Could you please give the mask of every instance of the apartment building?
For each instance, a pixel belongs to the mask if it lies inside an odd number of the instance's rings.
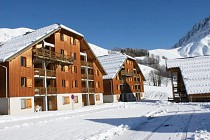
[[[135,59],[130,56],[120,53],[110,53],[108,54],[103,56],[99,56],[98,58],[107,73],[108,74],[103,76],[104,97],[104,102],[116,102],[121,101],[125,102],[130,101],[134,101],[142,99],[144,95],[144,83],[145,79]]]
[[[184,58],[167,60],[167,69],[171,74],[172,85],[173,97],[173,98],[169,100],[177,102],[202,101],[210,101],[210,56],[199,56],[197,57]]]
[[[102,66],[90,48],[83,35],[61,24],[53,24],[11,39],[0,45],[0,77],[1,81],[0,86],[0,114],[21,114],[28,113],[40,110],[44,111],[53,110],[69,110],[67,109],[77,108],[88,105],[94,105],[103,103],[103,81],[102,76],[106,74],[106,73]]]

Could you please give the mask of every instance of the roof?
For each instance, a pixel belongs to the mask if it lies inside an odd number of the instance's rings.
[[[135,59],[128,55],[124,54],[117,52],[119,53],[114,52],[116,53],[109,53],[108,55],[100,56],[98,58],[100,62],[104,68],[107,73],[107,75],[105,75],[104,74],[103,79],[113,79],[121,69],[122,68],[123,68],[124,63],[127,59],[131,59],[135,61],[136,62]],[[140,71],[142,76],[145,82],[145,79],[142,72],[141,71],[141,70],[137,63],[135,63],[134,64],[136,67],[138,71]]]
[[[183,78],[184,83],[186,88],[187,94],[195,94],[210,93],[210,56],[202,56],[198,57],[189,58],[181,59],[176,59],[168,60],[167,63],[167,68],[180,68],[181,73]]]
[[[103,79],[113,79],[120,70],[122,67],[124,63],[127,58],[127,56],[120,53],[115,53],[117,54],[110,54],[103,56],[98,57],[99,60],[102,65],[107,73],[107,75],[105,75],[104,74]]]
[[[76,31],[65,26],[60,24],[54,24],[41,28],[29,33],[16,37],[9,40],[0,45],[0,62],[2,62],[6,61],[14,55],[24,50],[28,47],[37,43],[37,42],[42,40],[48,36],[52,34],[60,29],[64,29],[71,32],[83,37],[83,35],[77,32]]]
[[[105,49],[94,44],[88,43],[91,49],[97,57],[101,56],[108,55],[109,51],[110,50]]]

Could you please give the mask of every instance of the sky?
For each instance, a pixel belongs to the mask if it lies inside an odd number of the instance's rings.
[[[59,23],[71,28],[83,34],[88,42],[95,44],[106,49],[119,48],[138,48],[151,50],[160,48],[165,49],[169,49],[191,29],[193,25],[197,23],[210,15],[210,0],[1,0],[0,9],[0,28],[14,28],[25,27],[33,29],[37,29],[55,23]]]

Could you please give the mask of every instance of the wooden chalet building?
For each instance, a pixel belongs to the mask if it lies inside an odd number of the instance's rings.
[[[0,45],[0,80],[1,78],[0,87],[0,114],[20,114],[33,112],[37,110],[65,110],[73,108],[71,107],[78,108],[84,105],[93,105],[103,103],[103,81],[102,76],[106,74],[103,68],[85,40],[83,35],[63,25],[57,24],[53,24],[11,39]]]
[[[210,56],[199,56],[201,57],[196,57],[177,59],[167,60],[167,66],[168,72],[169,70],[171,74],[173,93],[173,100],[177,102],[199,101],[210,101]]]
[[[145,79],[139,67],[134,58],[131,57],[127,55],[125,55],[121,53],[115,53],[111,54],[108,54],[103,56],[99,56],[98,58],[107,73],[108,74],[103,76],[104,97],[104,102],[132,101],[134,101],[142,99],[144,91],[144,81]]]

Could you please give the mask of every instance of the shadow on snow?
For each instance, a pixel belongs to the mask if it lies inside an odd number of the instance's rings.
[[[86,119],[86,120],[95,122],[109,124],[114,126],[127,125],[129,126],[129,130],[138,131],[147,131],[151,132],[155,130],[153,129],[156,129],[155,132],[164,133],[179,132],[183,132],[187,131],[188,132],[192,131],[195,132],[197,125],[198,125],[202,122],[198,122],[198,119],[193,126],[196,128],[184,130],[189,123],[189,118],[191,117],[191,113],[188,113],[184,112],[187,114],[180,114],[163,116],[149,117],[142,116],[142,117],[121,118],[114,118],[94,119]],[[205,119],[202,119],[203,123],[208,123],[205,129],[206,130],[209,132],[210,130],[210,124],[206,116],[210,116],[210,113],[194,113],[193,115],[193,119],[194,117],[199,118],[204,115]]]

